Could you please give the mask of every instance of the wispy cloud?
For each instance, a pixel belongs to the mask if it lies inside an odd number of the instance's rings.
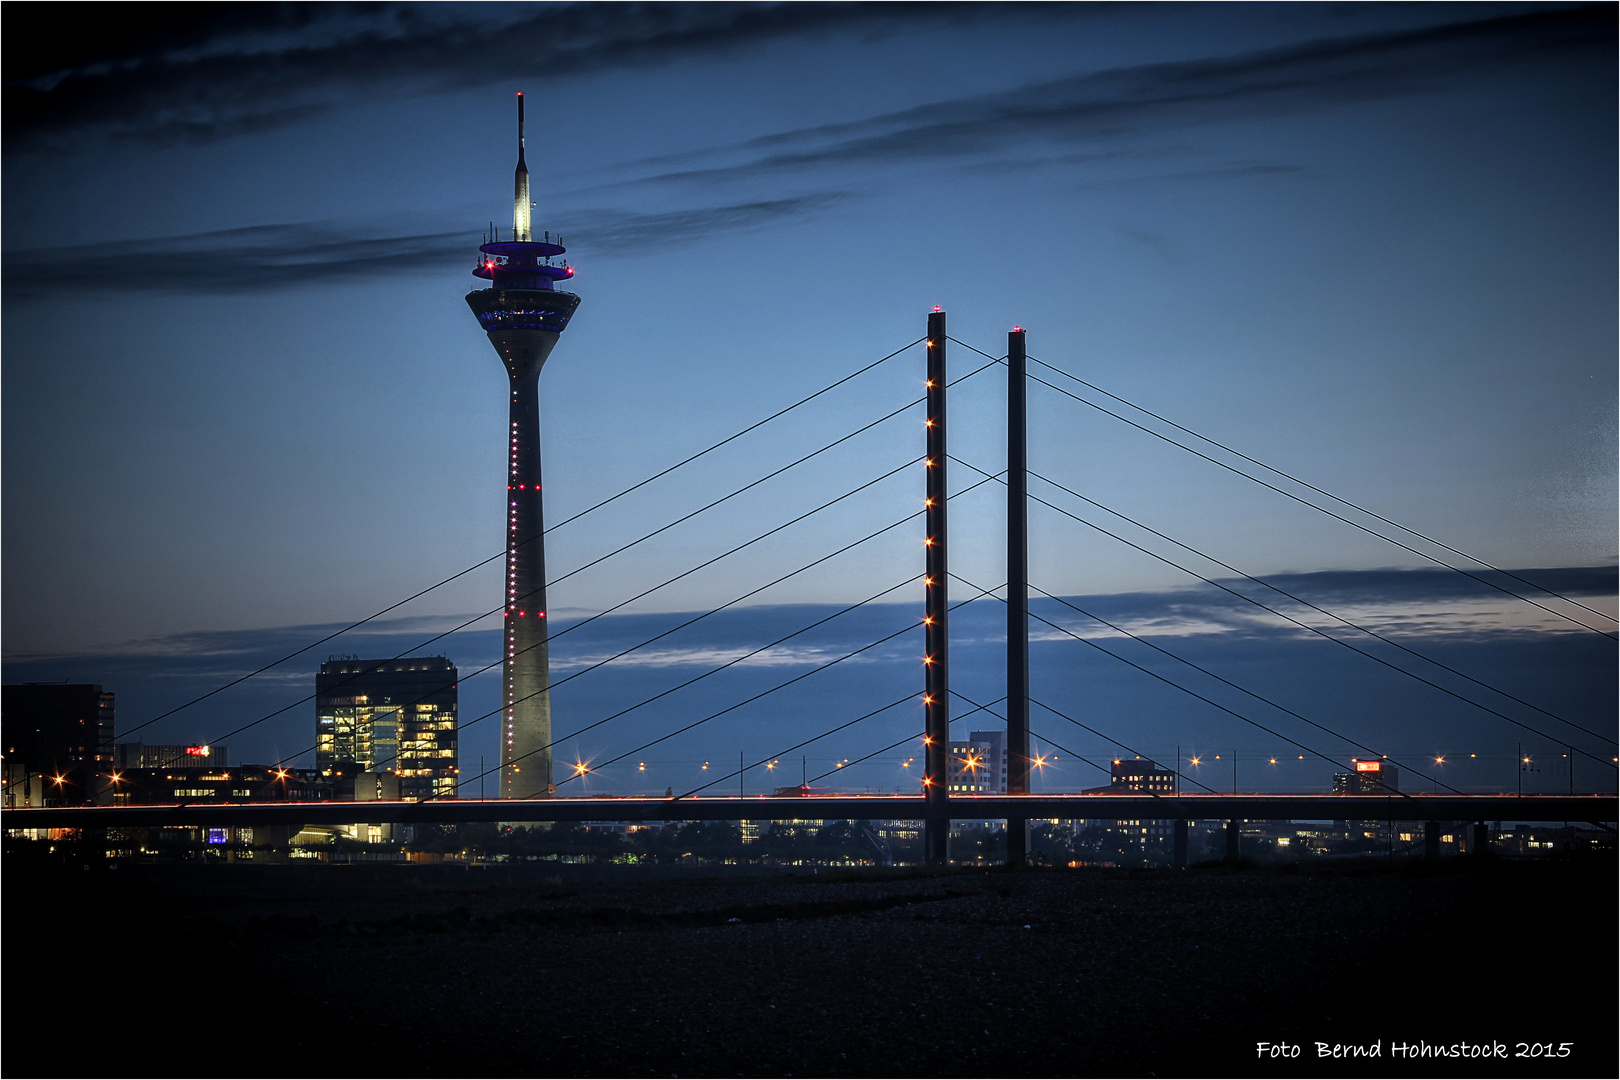
[[[983,159],[1023,151],[1031,144],[1091,142],[1114,145],[1148,132],[1157,135],[1199,124],[1290,115],[1345,103],[1397,98],[1441,88],[1464,76],[1497,75],[1513,64],[1612,54],[1615,36],[1615,9],[1607,7],[1543,10],[1403,32],[1340,37],[1231,56],[1132,66],[1029,84],[1009,91],[946,100],[855,121],[795,129],[715,149],[716,165],[652,172],[642,182],[706,182],[792,172],[815,166],[952,159],[982,167]],[[1275,172],[1288,166],[1260,164],[1249,168]]]
[[[727,664],[737,667],[812,667],[827,664],[850,650],[835,647],[777,646],[756,652],[744,647],[694,646],[690,647],[639,650],[612,661],[616,666],[662,668],[677,667],[712,668]],[[554,670],[575,670],[596,665],[613,657],[614,653],[554,656],[551,665]],[[849,658],[844,663],[872,662],[873,657],[862,655]]]
[[[1259,599],[1298,622],[1222,597],[1211,597],[1206,604],[1181,601],[1166,605],[1160,613],[1130,617],[1103,614],[1118,630],[1054,604],[1038,611],[1042,617],[1064,628],[1059,630],[1038,621],[1031,631],[1031,641],[1057,641],[1122,639],[1127,635],[1154,639],[1223,636],[1276,639],[1280,637],[1307,639],[1318,636],[1313,630],[1362,644],[1371,639],[1355,630],[1357,626],[1400,641],[1474,640],[1503,635],[1531,634],[1539,636],[1589,633],[1573,623],[1548,612],[1505,598],[1464,598],[1442,603],[1420,600],[1333,604],[1329,609],[1345,622],[1279,598]],[[1588,615],[1589,625],[1605,627],[1605,621]]]
[[[477,233],[461,230],[385,236],[330,222],[258,226],[141,240],[6,253],[3,284],[8,298],[25,301],[70,288],[75,293],[132,290],[175,293],[246,293],[282,289],[339,280],[356,281],[422,273],[470,262],[479,242]],[[652,251],[702,238],[805,218],[848,198],[843,192],[823,193],[647,213],[607,210],[578,211],[558,217],[561,232],[596,255]]]
[[[536,5],[196,5],[196,14],[178,8],[161,19],[111,16],[108,28],[69,5],[36,13],[39,55],[21,61],[9,56],[5,98],[5,134],[10,150],[46,144],[89,132],[154,143],[205,142],[301,120],[363,95],[459,90],[542,76],[549,80],[598,71],[663,65],[784,39],[844,32],[875,34],[931,23],[962,23],[985,19],[1084,17],[1107,5],[904,4],[569,4]]]

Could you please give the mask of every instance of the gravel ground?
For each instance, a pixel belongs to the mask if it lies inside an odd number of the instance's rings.
[[[1616,885],[1614,865],[1459,863],[1390,869],[999,872],[589,882],[589,873],[436,867],[126,867],[69,874],[7,867],[8,1075],[112,1075],[84,1063],[111,1059],[135,1075],[560,1076],[1616,1076]],[[1392,1042],[1438,1044],[1573,1043],[1565,1059],[1392,1059]],[[62,1072],[22,1067],[14,1051],[39,1030],[75,1047]],[[18,962],[46,939],[50,957],[36,994],[18,995]],[[1380,1058],[1317,1059],[1316,1042],[1380,1047]],[[94,1011],[83,1036],[58,1010],[75,999]],[[1299,1058],[1256,1058],[1257,1041],[1299,1045]]]

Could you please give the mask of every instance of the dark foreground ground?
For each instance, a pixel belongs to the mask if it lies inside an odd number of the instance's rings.
[[[852,878],[833,875],[596,883],[495,867],[136,866],[71,872],[8,865],[4,876],[7,1076],[1213,1076],[1616,1076],[1616,884],[1614,864],[1466,864],[1392,869],[1003,872]],[[1392,1057],[1393,1043],[1502,1045],[1508,1058],[1411,1060]],[[1380,1058],[1318,1059],[1316,1042],[1380,1048]],[[1256,1057],[1260,1041],[1299,1046],[1299,1057]],[[1557,1058],[1513,1056],[1547,1044]]]

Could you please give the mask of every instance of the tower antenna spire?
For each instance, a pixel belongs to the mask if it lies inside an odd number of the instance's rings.
[[[513,240],[527,243],[531,238],[531,206],[529,176],[524,157],[524,94],[520,90],[517,94],[518,116],[518,158],[515,175],[513,222]]]

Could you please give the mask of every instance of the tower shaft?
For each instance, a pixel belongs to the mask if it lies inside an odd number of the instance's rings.
[[[552,737],[538,376],[580,298],[572,294],[553,290],[496,288],[471,292],[467,299],[508,373],[509,422],[507,436],[506,576],[503,582],[504,612],[500,792],[502,798],[538,798],[552,794]]]
[[[552,792],[551,714],[549,688],[549,656],[546,596],[538,382],[541,364],[556,342],[556,334],[533,331],[504,331],[503,336],[519,338],[506,344],[495,342],[497,351],[540,356],[531,364],[507,360],[510,388],[509,417],[506,603],[504,627],[501,798],[544,797]]]

